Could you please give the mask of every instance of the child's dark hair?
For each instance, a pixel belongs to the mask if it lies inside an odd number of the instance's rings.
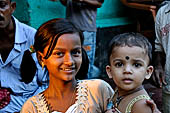
[[[129,32],[130,33],[125,33],[117,35],[114,37],[113,38],[110,42],[109,45],[108,56],[108,60],[110,59],[110,55],[112,54],[112,50],[116,47],[120,47],[127,46],[131,47],[133,46],[137,46],[145,49],[147,54],[148,54],[150,62],[151,65],[152,57],[152,46],[151,44],[146,37],[139,33]],[[109,62],[110,64],[110,61],[108,61]]]
[[[35,42],[33,46],[36,52],[38,51],[42,53],[47,45],[49,45],[49,47],[46,54],[44,58],[47,59],[52,53],[53,49],[54,49],[58,39],[61,35],[68,33],[78,33],[80,37],[81,44],[83,45],[84,38],[82,32],[75,27],[71,22],[66,19],[63,19],[59,18],[57,19],[53,19],[49,21],[48,21],[39,27],[35,35]],[[87,75],[89,63],[88,57],[85,50],[84,50],[82,46],[82,63],[79,71],[76,76],[77,79],[85,79]],[[23,76],[26,76],[24,72],[22,79],[28,79]],[[40,59],[38,59],[40,64],[41,66],[41,62]],[[29,80],[33,79],[34,76],[30,77],[31,79]],[[23,64],[22,64],[23,66],[25,65]],[[21,71],[22,73],[22,70]]]

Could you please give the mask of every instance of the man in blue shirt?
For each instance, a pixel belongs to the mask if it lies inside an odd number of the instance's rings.
[[[0,52],[0,81],[1,89],[7,89],[8,91],[7,95],[5,96],[9,96],[10,102],[6,105],[1,105],[1,104],[5,103],[1,100],[0,101],[0,113],[4,113],[11,112],[9,113],[19,112],[24,102],[30,97],[37,94],[44,90],[47,86],[47,78],[46,74],[44,74],[37,61],[35,53],[32,56],[37,66],[35,74],[31,80],[31,81],[27,83],[23,81],[21,81],[22,79],[21,73],[20,66],[22,62],[23,56],[25,51],[29,49],[32,44],[33,46],[34,40],[34,36],[36,31],[35,29],[24,24],[19,22],[16,18],[12,16],[13,12],[14,12],[16,7],[16,3],[14,1],[8,0],[0,0]],[[28,66],[28,70],[30,70],[32,68]]]

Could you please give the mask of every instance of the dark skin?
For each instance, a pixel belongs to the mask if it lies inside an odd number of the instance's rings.
[[[95,8],[100,8],[102,5],[102,3],[97,0],[73,0],[73,2],[78,2],[87,4],[87,5],[92,7]],[[68,0],[60,0],[60,2],[64,5],[66,5],[66,1]]]
[[[15,31],[15,26],[12,18],[12,14],[14,11],[16,7],[16,3],[14,2],[9,1],[11,0],[0,0],[0,37],[1,35],[0,42],[0,51],[3,62],[5,62],[10,52],[14,45]]]
[[[164,59],[165,56],[163,52],[155,52],[155,61],[157,62],[154,62],[155,70],[154,68],[154,73],[152,77],[152,78],[154,82],[158,87],[162,87],[162,85],[166,85],[167,84],[165,80],[166,75],[165,74],[164,70],[165,60],[164,62],[165,57]]]
[[[136,3],[131,3],[126,0],[120,0],[122,3],[128,7],[142,10],[151,11],[152,14],[154,19],[155,20],[157,8],[155,5],[151,5]]]

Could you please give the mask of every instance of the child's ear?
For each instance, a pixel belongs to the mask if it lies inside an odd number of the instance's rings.
[[[106,67],[106,71],[109,78],[113,78],[111,73],[111,69],[110,65],[107,65]]]
[[[153,72],[153,66],[148,66],[147,69],[145,77],[145,79],[149,79],[151,76]]]

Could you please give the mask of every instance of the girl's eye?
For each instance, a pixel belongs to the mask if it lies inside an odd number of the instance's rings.
[[[64,53],[62,52],[56,52],[55,55],[60,57],[64,55]]]
[[[115,67],[117,67],[118,68],[123,66],[123,63],[119,62],[117,63],[115,63]]]
[[[139,63],[134,63],[133,65],[137,68],[141,67],[143,65]]]
[[[73,50],[72,53],[72,55],[77,56],[79,56],[81,54],[81,50]]]

